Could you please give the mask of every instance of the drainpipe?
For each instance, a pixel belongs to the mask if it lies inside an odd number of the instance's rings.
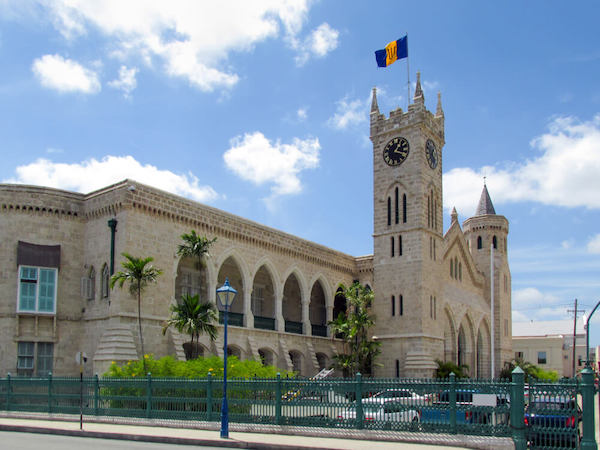
[[[111,277],[114,273],[114,260],[115,240],[115,236],[117,224],[117,220],[115,218],[111,218],[113,219],[108,220],[108,226],[110,227],[111,231],[111,237],[110,260],[110,271]]]

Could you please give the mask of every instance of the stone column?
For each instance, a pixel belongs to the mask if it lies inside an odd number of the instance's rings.
[[[251,308],[251,289],[244,289],[243,303],[244,325],[247,328],[254,328],[254,317]]]
[[[310,319],[309,309],[310,305],[310,297],[303,297],[301,301],[302,305],[302,314],[303,334],[311,337],[312,333],[312,329]]]
[[[285,332],[285,322],[283,316],[282,308],[283,298],[283,287],[277,286],[274,293],[275,297],[275,314],[276,330],[281,332]]]

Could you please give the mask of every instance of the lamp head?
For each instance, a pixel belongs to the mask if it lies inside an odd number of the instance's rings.
[[[229,283],[228,278],[226,278],[224,285],[216,290],[217,297],[223,306],[230,307],[232,304],[237,293],[237,292]]]

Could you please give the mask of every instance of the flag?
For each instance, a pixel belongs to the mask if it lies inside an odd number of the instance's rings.
[[[407,39],[407,35],[397,40],[388,43],[384,49],[379,50],[375,51],[376,60],[379,67],[386,67],[390,65],[399,59],[408,58]]]

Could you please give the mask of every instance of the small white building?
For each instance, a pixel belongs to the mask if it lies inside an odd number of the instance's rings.
[[[578,318],[575,337],[575,372],[573,372],[573,363],[574,325],[572,320],[541,321],[513,322],[512,327],[512,343],[515,359],[522,359],[546,370],[555,370],[560,377],[571,377],[585,367],[586,351],[586,336],[582,320]],[[590,359],[594,358],[594,353],[590,351]]]

